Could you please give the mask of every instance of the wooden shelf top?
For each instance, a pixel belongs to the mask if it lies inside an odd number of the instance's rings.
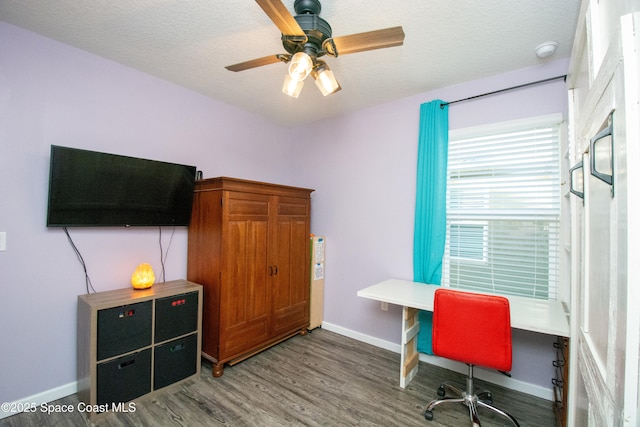
[[[122,301],[123,304],[131,304],[162,297],[173,295],[177,293],[186,293],[201,290],[203,286],[186,280],[175,280],[173,281],[156,283],[151,288],[140,290],[133,289],[132,287],[88,294],[80,295],[78,298],[84,301],[89,305],[98,309],[105,307],[111,307]]]

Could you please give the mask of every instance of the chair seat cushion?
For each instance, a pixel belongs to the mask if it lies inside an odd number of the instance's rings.
[[[512,364],[512,347],[509,302],[507,298],[500,296],[479,294],[442,288],[436,291],[434,299],[433,334],[433,353],[439,356],[469,364],[491,368],[502,371],[510,371]]]

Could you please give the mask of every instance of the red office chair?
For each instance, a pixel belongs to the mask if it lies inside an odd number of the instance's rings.
[[[462,403],[468,407],[473,426],[480,426],[477,408],[483,407],[507,417],[514,425],[519,427],[517,420],[508,413],[493,406],[491,393],[487,391],[475,394],[473,371],[475,365],[494,369],[507,373],[512,367],[512,346],[509,301],[505,297],[464,292],[444,288],[436,290],[434,300],[432,345],[434,355],[466,363],[468,367],[468,373],[465,392],[447,382],[438,388],[439,399],[430,402],[424,413],[426,420],[432,420],[434,407],[446,403]],[[445,397],[446,389],[455,393],[458,397]]]

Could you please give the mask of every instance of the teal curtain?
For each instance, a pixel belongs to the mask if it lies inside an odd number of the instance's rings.
[[[420,118],[418,148],[417,177],[414,234],[414,257],[413,262],[415,282],[441,285],[442,263],[446,234],[446,192],[448,145],[448,106],[440,99],[420,105]],[[418,336],[418,351],[433,355],[431,338],[432,324],[432,312],[422,311],[419,313],[420,329]]]

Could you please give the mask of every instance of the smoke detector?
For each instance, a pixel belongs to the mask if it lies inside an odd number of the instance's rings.
[[[558,43],[554,41],[548,41],[550,42],[546,42],[539,45],[535,48],[536,55],[541,58],[543,58],[547,57],[551,55],[555,52],[558,45]]]

